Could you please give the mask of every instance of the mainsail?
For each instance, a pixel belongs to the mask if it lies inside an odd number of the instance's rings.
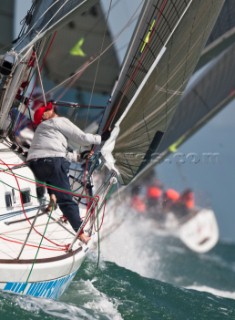
[[[199,59],[200,54],[206,43],[223,4],[223,1],[202,1],[179,1],[175,2],[159,1],[147,1],[143,8],[142,19],[136,28],[131,46],[126,58],[123,73],[111,104],[108,125],[114,125],[113,136],[110,140],[115,140],[113,154],[115,165],[121,176],[123,183],[127,184],[150,162],[151,158],[167,129],[187,83]],[[105,145],[102,153],[106,155]]]

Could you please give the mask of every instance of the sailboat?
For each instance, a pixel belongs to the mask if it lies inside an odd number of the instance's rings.
[[[0,278],[0,289],[21,294],[56,299],[61,295],[77,273],[102,224],[106,200],[117,180],[123,185],[129,185],[147,167],[168,130],[181,96],[202,52],[223,4],[221,0],[194,0],[171,2],[164,0],[143,1],[137,23],[120,71],[115,54],[114,45],[107,28],[111,5],[105,18],[100,1],[92,0],[36,0],[27,14],[23,28],[12,48],[2,56],[0,68],[1,79],[0,118],[1,141],[0,146],[1,171],[0,175],[2,204],[0,216],[1,225]],[[17,135],[24,116],[29,113],[28,119],[31,120],[31,105],[34,101],[33,93],[37,82],[42,92],[40,99],[45,103],[53,96],[54,103],[83,130],[100,133],[111,127],[111,137],[99,148],[94,148],[94,156],[85,163],[73,163],[70,176],[74,199],[78,202],[83,218],[82,226],[93,239],[86,244],[77,240],[77,234],[63,219],[59,209],[48,211],[44,210],[49,200],[46,193],[39,197],[43,185],[37,181],[25,161],[29,140],[22,142],[23,137]],[[75,17],[87,22],[82,34],[71,48],[69,56],[60,56],[60,51],[54,50],[62,60],[54,66],[53,45],[58,33],[58,43],[63,49],[63,44],[71,45],[69,37],[59,37],[65,27],[72,33],[79,22]],[[80,91],[89,92],[88,106],[65,100],[67,92],[77,87]],[[102,17],[103,24],[103,34],[99,49],[91,55],[89,51],[95,41],[93,32],[101,32],[95,22]],[[106,104],[92,106],[95,94],[105,91]],[[71,67],[72,55],[79,58],[76,67]],[[105,55],[107,51],[111,52],[110,67],[106,68],[109,61]],[[53,81],[57,85],[45,92],[45,85],[50,86]],[[63,70],[64,79],[60,79],[59,69]],[[46,81],[41,70],[45,66]],[[89,85],[91,76],[95,81]],[[105,71],[100,75],[100,68]],[[11,115],[16,110],[16,116]]]

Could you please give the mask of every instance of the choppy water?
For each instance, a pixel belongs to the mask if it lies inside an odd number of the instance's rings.
[[[53,301],[26,297],[0,292],[0,319],[20,319],[28,320],[41,319],[112,319],[116,320],[127,319],[141,320],[146,319],[208,319],[212,320],[235,319],[235,244],[220,243],[209,253],[199,255],[188,250],[179,240],[159,235],[148,220],[146,223],[144,219],[137,220],[133,216],[123,224],[108,238],[101,244],[101,252],[99,256],[97,251],[93,252],[86,260],[78,274],[67,291],[59,301]]]

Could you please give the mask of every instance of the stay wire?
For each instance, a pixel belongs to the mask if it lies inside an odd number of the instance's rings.
[[[88,110],[86,118],[85,125],[86,127],[88,120],[88,114],[90,110],[91,103],[93,98],[93,95],[98,74],[100,65],[101,55],[103,51],[105,41],[105,37],[107,32],[108,26],[108,22],[112,5],[112,0],[110,0],[109,5],[108,12],[106,18],[105,24],[106,26],[104,30],[102,41],[99,54],[99,58],[98,59],[96,68],[95,73],[93,84],[91,92],[90,99],[88,105]]]

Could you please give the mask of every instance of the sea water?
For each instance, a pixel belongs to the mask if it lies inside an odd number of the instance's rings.
[[[156,229],[152,220],[129,214],[127,218],[115,227],[111,234],[102,240],[99,246],[88,256],[77,275],[68,289],[58,301],[21,296],[0,291],[0,319],[6,320],[21,319],[27,320],[42,319],[110,319],[114,320],[125,319],[141,320],[146,319],[176,319],[182,320],[186,319],[211,320],[235,319],[235,245],[221,242],[209,252],[204,254],[198,254],[186,248],[179,239],[161,234]]]

